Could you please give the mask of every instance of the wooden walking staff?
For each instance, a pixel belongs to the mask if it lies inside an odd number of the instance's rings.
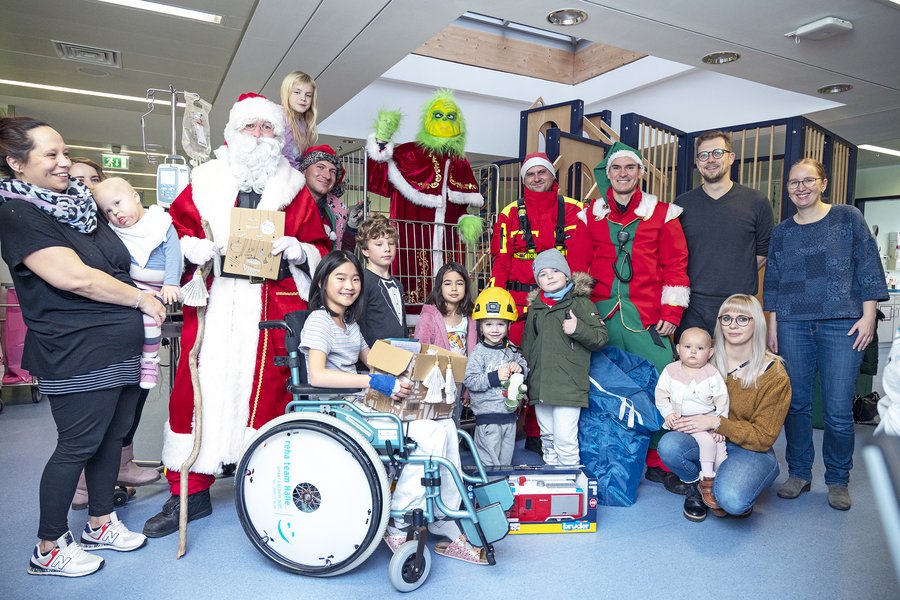
[[[208,294],[206,280],[213,267],[218,275],[218,257],[213,257],[211,260],[195,271],[191,280],[181,288],[182,301],[184,305],[197,307],[197,331],[195,340],[189,354],[189,366],[194,395],[194,409],[193,444],[192,451],[181,466],[179,497],[180,504],[179,521],[179,539],[177,555],[178,560],[185,554],[188,516],[188,474],[199,454],[202,434],[202,395],[198,371],[198,358],[205,330],[205,317]],[[212,232],[207,221],[202,219],[201,224],[207,240],[213,241]]]

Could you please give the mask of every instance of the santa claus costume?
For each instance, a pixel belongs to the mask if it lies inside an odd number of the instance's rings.
[[[271,357],[285,353],[282,336],[258,329],[259,320],[281,320],[287,312],[306,309],[309,287],[316,264],[331,247],[316,206],[308,194],[303,196],[304,177],[279,154],[285,128],[282,109],[261,96],[245,93],[232,108],[225,134],[227,145],[216,150],[216,159],[195,168],[190,182],[171,206],[171,216],[187,261],[204,265],[206,258],[228,246],[232,208],[238,205],[285,212],[285,237],[276,240],[275,250],[282,253],[282,269],[277,280],[259,280],[225,274],[207,279],[209,295],[204,336],[198,358],[198,371],[203,400],[203,432],[199,454],[188,477],[189,511],[191,520],[210,513],[208,490],[222,464],[237,463],[248,435],[271,419],[282,414],[290,397],[286,390],[287,368],[274,366]],[[181,355],[169,404],[169,418],[164,428],[163,460],[173,496],[160,514],[147,522],[148,536],[157,537],[170,534],[173,513],[177,524],[177,499],[181,466],[193,447],[194,392],[187,358],[197,336],[197,310],[185,305]],[[255,124],[272,124],[275,139],[257,141],[274,148],[275,156],[267,156],[259,174],[250,183],[237,156],[237,147],[251,144],[243,131]],[[213,238],[209,241],[200,222],[207,221]],[[185,280],[192,276],[193,269],[188,269]]]

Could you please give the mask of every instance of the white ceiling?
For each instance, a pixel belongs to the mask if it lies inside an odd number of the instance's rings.
[[[670,88],[661,87],[678,77],[665,68],[646,74],[632,94],[651,89],[657,94],[691,87],[694,100],[684,116],[692,125],[732,106],[729,80],[707,75],[716,72],[815,98],[817,88],[831,83],[851,83],[853,91],[829,98],[844,105],[806,115],[855,144],[868,143],[900,149],[900,11],[885,0],[720,0],[714,3],[691,0],[565,0],[494,0],[489,3],[467,0],[167,0],[171,4],[212,12],[224,17],[221,25],[204,24],[100,3],[95,0],[0,0],[0,78],[144,97],[147,87],[187,89],[214,103],[212,122],[217,140],[232,101],[243,91],[260,91],[275,99],[280,79],[297,67],[316,77],[319,87],[320,124],[438,32],[468,10],[650,55],[682,65],[689,74]],[[140,118],[147,104],[25,88],[0,83],[0,104],[14,105],[17,114],[40,116],[53,124],[70,143],[123,145],[139,150],[141,141]],[[121,51],[122,69],[106,68],[106,77],[87,76],[78,67],[97,68],[57,58],[51,39]],[[794,42],[783,34],[827,15],[853,21],[854,31],[828,40]],[[544,18],[548,11],[564,7],[578,7],[590,15],[585,23],[565,29],[551,27]],[[148,120],[148,141],[169,150],[169,110],[163,105]],[[739,62],[715,68],[701,64],[701,55],[718,50],[735,50],[743,56]],[[588,105],[610,95],[602,87],[609,78],[577,90]],[[886,160],[861,151],[860,166],[884,164]],[[436,73],[419,77],[413,72],[408,83],[430,85]],[[489,102],[495,99],[488,87],[471,93]],[[728,123],[749,122],[738,109]],[[639,112],[655,119],[652,106],[641,106]],[[628,90],[615,89],[614,97],[627,97]],[[745,91],[752,105],[756,87]]]

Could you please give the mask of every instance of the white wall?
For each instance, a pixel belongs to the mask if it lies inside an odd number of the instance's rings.
[[[900,166],[887,166],[885,167],[877,167],[858,171],[857,176],[855,193],[855,197],[859,199],[887,196],[896,196],[900,197]]]

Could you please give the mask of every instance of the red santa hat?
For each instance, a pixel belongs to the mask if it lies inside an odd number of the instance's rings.
[[[282,107],[270,101],[266,97],[255,93],[249,92],[240,95],[237,102],[233,106],[229,114],[229,119],[226,125],[226,132],[239,132],[244,125],[259,120],[270,122],[273,126],[276,137],[283,141],[285,128],[284,111]]]
[[[556,171],[552,163],[544,152],[536,152],[527,155],[524,160],[520,171],[520,175],[523,181],[527,171],[533,167],[538,166],[543,166],[555,176]]]
[[[337,174],[335,184],[330,193],[338,197],[342,196],[344,192],[342,185],[346,172],[341,160],[337,155],[335,150],[328,145],[318,145],[307,149],[300,161],[298,171],[305,172],[307,168],[316,163],[321,161],[325,161],[334,164],[337,169]]]

